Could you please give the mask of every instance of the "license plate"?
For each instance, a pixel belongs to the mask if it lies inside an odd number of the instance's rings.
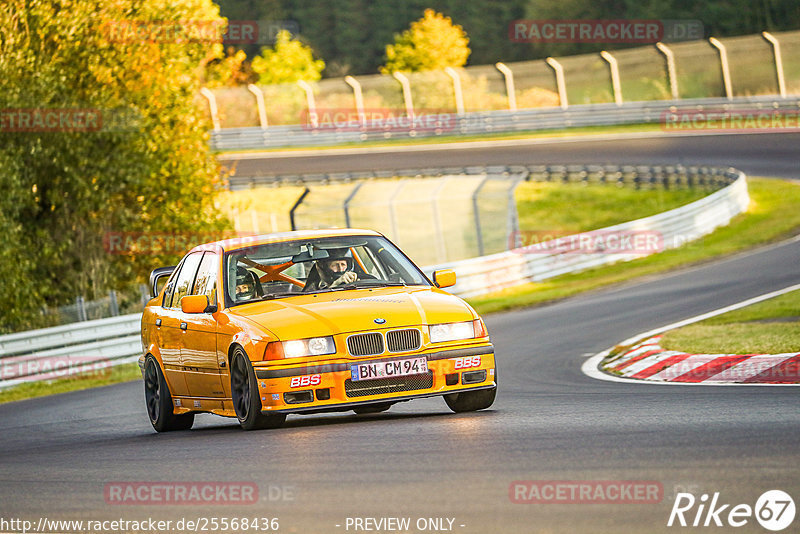
[[[427,360],[425,356],[414,358],[384,362],[356,364],[351,366],[351,380],[356,381],[363,380],[387,378],[428,373]]]

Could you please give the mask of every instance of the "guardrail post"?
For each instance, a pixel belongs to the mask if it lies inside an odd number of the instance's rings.
[[[761,35],[772,45],[775,64],[779,93],[782,98],[786,98],[786,92],[785,81],[779,40],[770,33],[765,31]]]
[[[344,81],[353,89],[356,108],[360,123],[364,127],[366,127],[366,117],[364,109],[363,94],[361,85],[354,77],[347,75],[349,76],[345,76]]]
[[[253,84],[248,84],[247,88],[251,93],[255,95],[259,117],[260,125],[262,129],[268,129],[268,124],[266,111],[263,93],[260,88]]]
[[[712,36],[709,40],[710,44],[716,48],[719,52],[721,67],[726,96],[728,100],[732,100],[733,96],[730,76],[728,59],[725,46],[717,39]]]
[[[507,94],[509,110],[516,111],[517,109],[513,72],[508,66],[501,62],[499,62],[494,65],[504,76]]]
[[[405,106],[408,117],[413,121],[414,115],[413,99],[412,98],[410,83],[407,77],[403,73],[399,72],[394,72],[393,77],[400,82],[402,88]]]
[[[310,193],[310,189],[307,187],[305,187],[303,192],[292,207],[289,212],[291,229],[293,231],[297,230],[295,218],[295,213],[296,209],[300,206],[306,197]]]
[[[216,101],[214,94],[207,88],[204,87],[200,89],[200,93],[208,100],[211,117],[214,131],[217,132],[221,130],[221,128]]]
[[[350,203],[365,182],[358,182],[350,193],[344,201],[343,206],[346,227],[351,227],[351,221],[350,217],[349,208]]]
[[[453,82],[453,86],[455,98],[456,109],[458,115],[464,115],[464,103],[461,82],[458,72],[453,68],[448,66],[445,69],[446,74],[450,76]]]
[[[621,106],[623,102],[618,65],[617,61],[613,56],[613,55],[606,51],[601,51],[600,55],[609,65],[613,92],[616,105]]]
[[[553,69],[555,73],[561,108],[566,110],[568,107],[568,101],[566,88],[563,67],[557,60],[551,57],[546,58],[546,63]]]
[[[311,124],[312,128],[317,128],[319,124],[316,110],[315,101],[312,87],[307,81],[301,80],[296,83],[306,92],[307,105],[309,113],[309,117]]]
[[[478,197],[481,190],[491,177],[487,174],[472,194],[473,211],[476,230],[476,239],[478,247],[478,256],[484,256],[484,248],[481,224],[480,219],[480,211],[478,201]]]
[[[670,48],[658,41],[655,45],[658,50],[665,56],[667,65],[667,72],[672,98],[674,100],[679,100],[679,94],[678,83],[674,55]]]

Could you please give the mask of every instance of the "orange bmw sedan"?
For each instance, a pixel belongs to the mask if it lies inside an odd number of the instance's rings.
[[[484,409],[493,405],[497,387],[494,349],[482,319],[465,301],[441,289],[456,284],[453,270],[435,271],[432,281],[386,237],[372,230],[341,229],[291,232],[207,243],[190,250],[176,267],[156,268],[149,277],[153,296],[144,310],[141,326],[143,352],[138,362],[144,378],[146,409],[152,425],[158,432],[191,428],[196,412],[237,418],[244,429],[274,428],[283,424],[287,415],[351,410],[360,413],[382,412],[395,403],[430,396],[442,396],[451,410],[458,412]]]

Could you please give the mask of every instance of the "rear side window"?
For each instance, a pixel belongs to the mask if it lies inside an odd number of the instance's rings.
[[[216,304],[216,285],[219,259],[218,255],[212,252],[206,252],[203,257],[199,267],[193,289],[191,295],[206,295],[211,305]]]
[[[189,294],[194,284],[195,278],[202,256],[202,252],[196,252],[188,255],[184,261],[176,281],[171,301],[168,306],[174,308],[179,307],[181,298]]]

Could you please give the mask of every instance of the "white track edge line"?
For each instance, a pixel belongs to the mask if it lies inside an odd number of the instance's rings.
[[[600,370],[599,365],[606,356],[611,352],[612,348],[609,348],[588,358],[581,366],[582,373],[588,377],[611,382],[620,382],[630,384],[692,386],[800,386],[800,384],[741,383],[700,382],[692,383],[661,381],[650,381],[639,379],[626,378],[610,375]],[[618,345],[629,345],[641,339],[647,338],[663,332],[694,323],[788,293],[800,289],[800,283],[785,288],[764,294],[721,308],[658,328],[633,336],[622,342]]]

